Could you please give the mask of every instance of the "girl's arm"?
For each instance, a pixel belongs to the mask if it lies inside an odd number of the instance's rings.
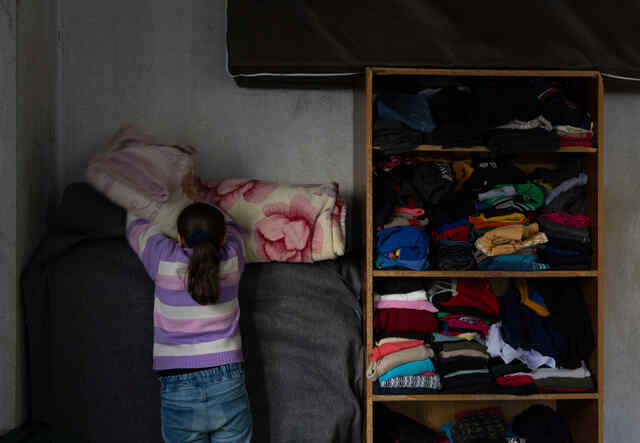
[[[157,226],[152,224],[146,220],[138,217],[129,211],[127,214],[127,223],[126,236],[129,243],[133,250],[138,255],[151,278],[155,280],[159,265],[161,261],[170,257],[178,246],[176,242],[162,234]]]

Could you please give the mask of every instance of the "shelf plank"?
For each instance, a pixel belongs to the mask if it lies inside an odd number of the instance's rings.
[[[599,71],[589,70],[527,70],[505,69],[467,69],[443,68],[439,69],[421,68],[397,67],[367,67],[366,71],[378,75],[408,75],[413,76],[417,75],[436,76],[474,76],[497,77],[584,77],[599,78],[600,74]]]
[[[490,270],[460,271],[451,271],[429,270],[422,271],[404,270],[373,270],[373,277],[405,277],[428,278],[438,277],[445,278],[538,278],[546,278],[597,277],[600,271],[594,270],[584,270],[580,271],[568,270],[524,271],[498,271]]]
[[[513,395],[493,394],[437,394],[415,395],[373,395],[373,401],[383,402],[398,401],[413,401],[428,402],[451,401],[517,401],[540,400],[596,400],[600,397],[598,393],[556,393],[554,394]]]
[[[444,148],[440,145],[419,145],[416,149],[407,152],[490,152],[486,146],[458,147]],[[546,153],[596,153],[598,152],[597,148],[585,146],[567,146],[565,147],[561,147],[555,150],[540,151]],[[380,150],[380,146],[373,146],[373,150]],[[522,152],[525,154],[528,152]]]

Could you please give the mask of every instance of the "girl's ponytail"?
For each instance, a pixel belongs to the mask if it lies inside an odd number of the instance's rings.
[[[202,305],[215,303],[219,296],[219,284],[220,250],[224,241],[225,231],[224,215],[214,207],[200,202],[189,206],[183,210],[178,218],[178,231],[188,247],[193,248],[188,269],[187,289],[193,300]]]

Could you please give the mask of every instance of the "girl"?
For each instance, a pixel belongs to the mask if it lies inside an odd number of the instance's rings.
[[[238,286],[244,267],[243,244],[238,227],[217,208],[206,203],[196,203],[187,207],[180,213],[177,223],[179,243],[167,237],[146,221],[128,215],[127,234],[130,245],[139,256],[155,284],[153,369],[158,371],[161,388],[162,434],[165,442],[251,442],[252,423],[244,380],[239,322]]]

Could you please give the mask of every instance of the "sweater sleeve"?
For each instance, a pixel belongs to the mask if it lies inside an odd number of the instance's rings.
[[[177,247],[177,243],[160,232],[159,228],[146,220],[141,218],[137,218],[133,213],[127,212],[127,224],[126,237],[131,247],[141,260],[147,272],[152,279],[155,280],[160,262],[167,259],[173,255]]]

